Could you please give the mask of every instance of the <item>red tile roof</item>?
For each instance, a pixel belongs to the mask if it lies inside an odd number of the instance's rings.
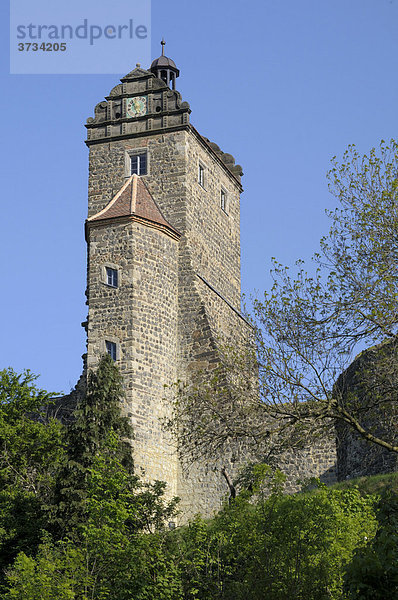
[[[155,201],[147,188],[145,183],[137,174],[131,176],[105,208],[96,214],[88,218],[88,222],[95,222],[107,219],[134,216],[167,228],[179,236],[178,231],[174,229],[170,223],[165,219]]]

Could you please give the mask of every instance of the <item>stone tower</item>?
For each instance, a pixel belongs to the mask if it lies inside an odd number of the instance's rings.
[[[89,148],[89,185],[86,236],[88,246],[87,321],[87,367],[94,368],[102,352],[109,352],[117,362],[123,376],[126,392],[126,413],[131,418],[135,433],[134,448],[135,464],[144,469],[146,478],[167,481],[170,495],[179,495],[185,516],[200,512],[209,514],[219,507],[220,500],[227,490],[220,473],[206,469],[206,465],[195,466],[188,472],[183,472],[171,441],[163,429],[162,422],[171,409],[164,401],[164,385],[187,379],[198,369],[208,369],[219,360],[218,336],[247,335],[248,327],[240,312],[240,199],[242,170],[231,155],[223,153],[217,145],[200,135],[190,122],[190,108],[175,88],[179,71],[173,61],[165,56],[163,41],[162,55],[146,70],[138,66],[124,77],[95,108],[95,116],[87,120],[87,144]]]

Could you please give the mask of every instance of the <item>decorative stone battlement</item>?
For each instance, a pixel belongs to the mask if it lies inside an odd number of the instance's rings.
[[[243,177],[243,170],[241,165],[235,165],[235,158],[230,154],[224,153],[216,143],[210,141],[209,139],[202,136],[204,140],[222,161],[228,169],[232,172],[235,177],[239,178],[239,182],[242,175]]]
[[[144,135],[151,131],[168,130],[186,126],[189,122],[190,108],[189,103],[182,100],[181,94],[177,91],[168,87],[166,83],[147,70],[138,67],[121,79],[121,83],[114,87],[104,101],[98,103],[93,111],[96,116],[87,118],[87,145],[106,139],[121,139],[139,134]]]

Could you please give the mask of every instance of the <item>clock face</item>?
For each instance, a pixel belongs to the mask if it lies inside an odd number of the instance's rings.
[[[131,118],[134,117],[144,116],[147,112],[147,96],[142,96],[140,97],[128,98],[126,102],[126,116]]]

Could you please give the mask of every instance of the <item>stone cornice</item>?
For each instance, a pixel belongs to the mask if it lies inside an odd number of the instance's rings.
[[[169,237],[177,241],[179,241],[181,234],[172,228],[152,221],[136,215],[128,215],[130,216],[117,217],[100,219],[93,221],[86,220],[85,225],[85,238],[88,243],[88,233],[89,229],[102,227],[115,224],[120,224],[132,222],[137,222],[151,228],[156,229],[164,233]]]
[[[114,136],[105,137],[89,140],[85,140],[85,144],[89,147],[96,144],[100,144],[141,137],[163,134],[167,132],[173,132],[181,130],[185,130],[189,129],[188,124],[183,124],[170,127],[163,127],[163,128],[147,130],[139,132],[122,134]]]
[[[116,125],[122,123],[127,123],[131,122],[131,118],[127,117],[120,118],[111,120],[106,120],[99,122],[86,123],[84,126],[88,129],[94,129],[104,127],[111,125]],[[184,108],[173,110],[165,110],[161,112],[161,116],[168,116],[181,114],[186,113],[190,114],[192,110]],[[144,121],[150,118],[155,118],[159,117],[159,113],[149,113],[140,117],[136,117],[133,121]],[[87,145],[96,141],[107,141],[112,138],[110,137],[104,137],[97,140],[85,140]],[[133,133],[125,134],[123,136],[134,137],[143,133],[143,134],[151,132],[153,130],[148,130],[143,132],[137,133]],[[172,129],[168,127],[164,127],[162,130],[166,129],[167,130]],[[160,131],[160,129],[156,129],[155,131]],[[120,136],[113,136],[116,137],[121,137],[122,133]]]

